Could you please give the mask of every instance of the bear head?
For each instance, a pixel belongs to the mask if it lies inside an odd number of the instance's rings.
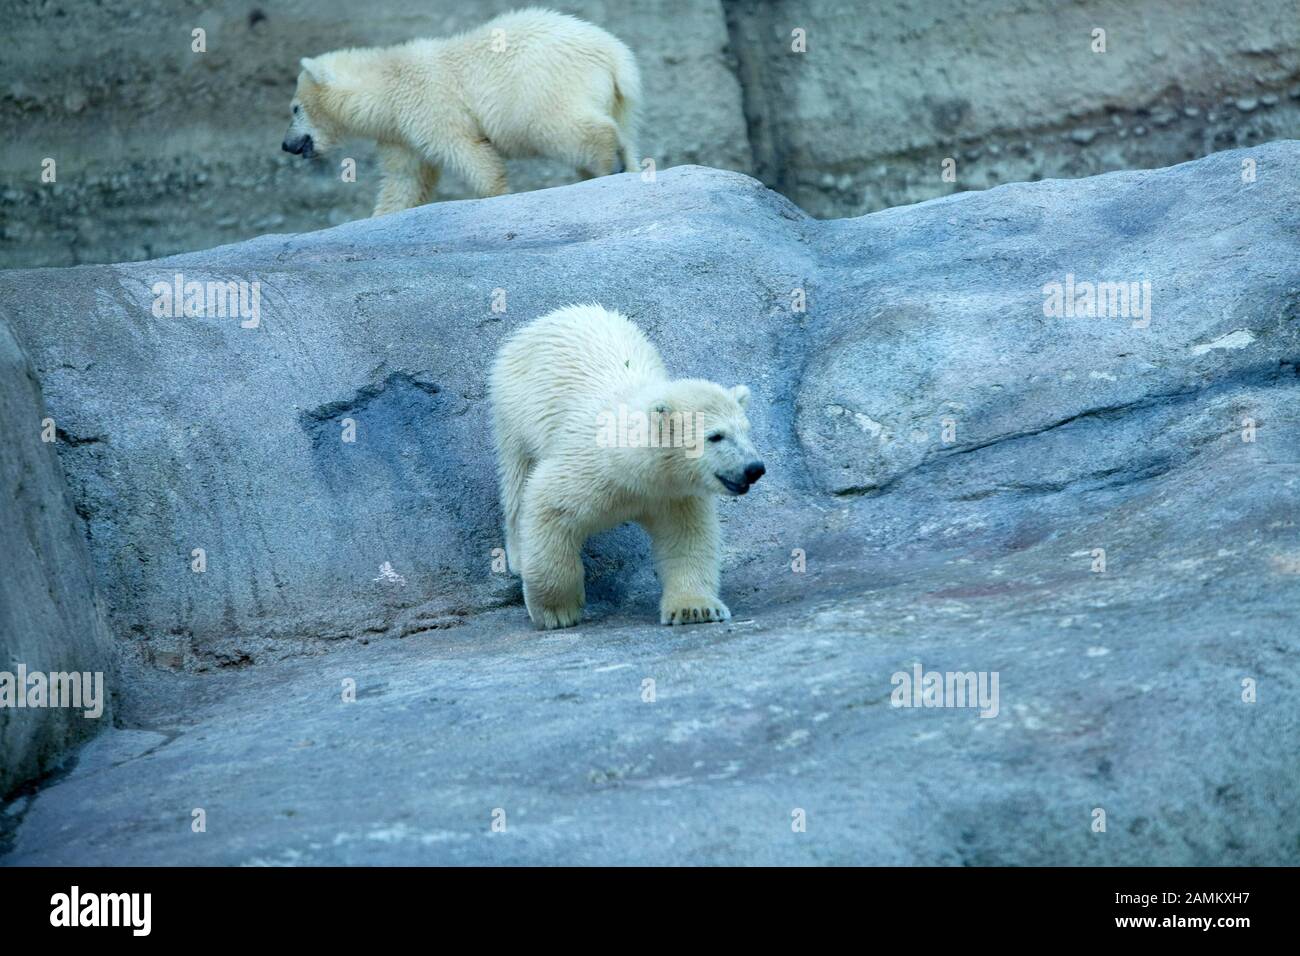
[[[344,131],[337,119],[340,91],[337,69],[339,65],[335,62],[332,53],[316,58],[303,58],[300,62],[301,69],[291,107],[291,123],[282,143],[283,150],[309,159],[333,149],[343,137]]]
[[[668,383],[651,402],[651,418],[658,421],[661,431],[667,439],[660,450],[657,466],[667,473],[674,489],[691,494],[717,494],[730,497],[746,494],[751,486],[765,474],[765,468],[750,439],[750,424],[745,412],[750,395],[749,389],[743,385],[726,388],[710,381],[698,379],[680,379]]]

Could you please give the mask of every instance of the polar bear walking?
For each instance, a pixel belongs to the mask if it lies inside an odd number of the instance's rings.
[[[741,496],[766,472],[751,443],[745,410],[750,392],[743,384],[729,388],[701,379],[670,379],[660,356],[643,332],[623,315],[594,305],[564,307],[537,319],[512,335],[501,348],[491,373],[490,385],[508,565],[522,576],[526,607],[533,622],[544,629],[576,625],[585,601],[581,548],[589,536],[627,521],[637,521],[649,532],[662,589],[660,623],[679,624],[728,620],[731,612],[719,597],[721,545],[716,496]]]
[[[580,19],[546,10],[530,9],[502,15],[476,29],[448,39],[418,39],[394,47],[339,50],[303,60],[282,149],[308,158],[326,152],[350,135],[378,141],[383,181],[373,214],[377,216],[429,202],[443,167],[457,171],[481,198],[508,192],[504,159],[540,155],[571,163],[585,179],[636,167],[635,123],[641,82],[633,53],[613,35]]]

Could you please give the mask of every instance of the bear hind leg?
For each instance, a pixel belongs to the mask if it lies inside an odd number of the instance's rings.
[[[440,168],[421,160],[419,172],[419,196],[417,205],[422,205],[430,203],[434,196],[441,172]]]
[[[633,138],[625,130],[621,130],[619,141],[619,155],[622,168],[621,172],[639,172],[640,165],[636,156],[637,150]]]
[[[573,515],[555,503],[558,497],[551,492],[551,481],[563,485],[562,477],[542,466],[534,471],[525,488],[519,532],[524,599],[531,619],[539,628],[550,629],[572,626],[579,622],[585,601],[584,572],[581,556],[582,536],[577,530]]]
[[[577,167],[579,175],[584,179],[608,175],[616,171],[621,162],[622,149],[618,125],[611,118],[593,118],[578,122],[576,127],[578,134],[577,142],[572,144],[565,157]]]
[[[458,140],[446,148],[447,161],[465,180],[467,184],[478,197],[485,198],[506,194],[508,190],[507,170],[503,158],[489,140],[484,138],[475,140]]]
[[[503,447],[499,451],[501,504],[504,518],[507,564],[510,572],[517,575],[521,573],[520,526],[525,491],[533,462],[521,450]]]

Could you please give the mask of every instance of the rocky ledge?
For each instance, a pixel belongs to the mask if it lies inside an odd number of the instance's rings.
[[[1300,860],[1300,727],[1294,659],[1300,640],[1300,234],[1300,143],[1282,142],[1160,170],[997,187],[849,220],[819,222],[742,175],[691,166],[482,201],[444,203],[307,235],[277,236],[152,262],[0,274],[0,309],[37,370],[75,512],[125,665],[117,683],[117,720],[63,771],[3,810],[9,863],[639,862],[1268,864]],[[754,437],[770,472],[753,493],[724,507],[726,624],[667,630],[653,623],[657,590],[640,530],[619,528],[589,546],[587,620],[568,632],[529,629],[515,582],[493,568],[499,533],[484,372],[505,334],[540,313],[571,302],[602,302],[642,324],[676,373],[750,385]],[[161,289],[180,283],[247,283],[244,313],[187,317]],[[979,706],[926,706],[927,674],[972,674]]]

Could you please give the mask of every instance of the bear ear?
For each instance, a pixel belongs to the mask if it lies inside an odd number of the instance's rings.
[[[749,388],[744,385],[736,385],[729,390],[732,396],[742,409],[746,408],[751,394]]]
[[[681,426],[680,417],[675,427],[673,418],[674,410],[674,404],[667,396],[661,396],[651,400],[649,408],[649,422],[652,430],[656,430],[663,447],[673,447],[680,438],[675,434]]]
[[[300,66],[311,78],[317,85],[329,85],[337,81],[333,71],[316,59],[305,57],[300,60]]]

